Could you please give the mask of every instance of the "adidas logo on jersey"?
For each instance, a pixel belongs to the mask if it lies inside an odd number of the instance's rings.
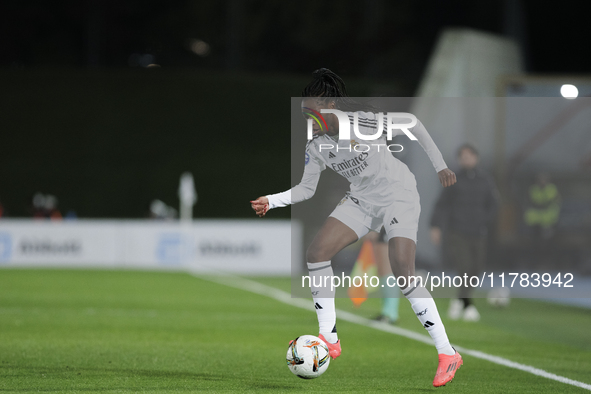
[[[390,223],[390,225],[393,225],[398,223],[397,219],[394,217]]]
[[[337,156],[332,152],[333,151],[329,152],[329,159],[333,159]]]
[[[428,328],[434,326],[434,325],[435,324],[430,321],[426,321],[424,325],[425,328]]]
[[[317,309],[324,309],[317,303],[315,303],[315,309],[319,310]]]

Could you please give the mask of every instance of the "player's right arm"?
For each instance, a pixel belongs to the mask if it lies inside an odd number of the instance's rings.
[[[457,181],[455,173],[448,168],[446,168],[438,172],[438,176],[441,184],[444,187],[448,187],[454,185]]]
[[[305,159],[305,167],[302,179],[299,184],[288,190],[283,192],[260,197],[250,203],[252,208],[259,217],[263,217],[271,209],[286,206],[310,199],[314,195],[321,173],[325,168],[324,163],[313,153],[312,149],[307,149]]]
[[[418,142],[430,159],[441,183],[443,187],[449,187],[456,183],[456,176],[454,172],[450,170],[445,162],[441,153],[423,124],[417,118],[417,124],[413,127],[409,129],[416,138]],[[396,135],[400,135],[403,133],[401,129],[397,129]],[[384,119],[384,127],[387,127],[387,123]]]

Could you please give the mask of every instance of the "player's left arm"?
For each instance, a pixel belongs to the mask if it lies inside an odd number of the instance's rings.
[[[428,132],[421,122],[417,118],[417,123],[410,131],[417,139],[419,143],[429,157],[438,175],[440,182],[443,187],[449,187],[457,182],[455,173],[448,168],[439,150]]]

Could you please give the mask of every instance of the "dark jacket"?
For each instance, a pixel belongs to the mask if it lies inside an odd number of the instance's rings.
[[[435,206],[431,221],[431,226],[451,230],[462,234],[473,235],[486,235],[489,226],[494,222],[498,210],[499,198],[493,179],[486,173],[477,167],[470,170],[461,169],[456,175],[457,183],[450,187],[444,188]]]

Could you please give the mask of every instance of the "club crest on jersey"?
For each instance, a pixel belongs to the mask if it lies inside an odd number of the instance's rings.
[[[308,164],[310,160],[310,156],[308,152],[305,152],[305,165],[307,165]]]
[[[351,140],[350,144],[352,148],[354,148],[360,144],[355,140]]]

